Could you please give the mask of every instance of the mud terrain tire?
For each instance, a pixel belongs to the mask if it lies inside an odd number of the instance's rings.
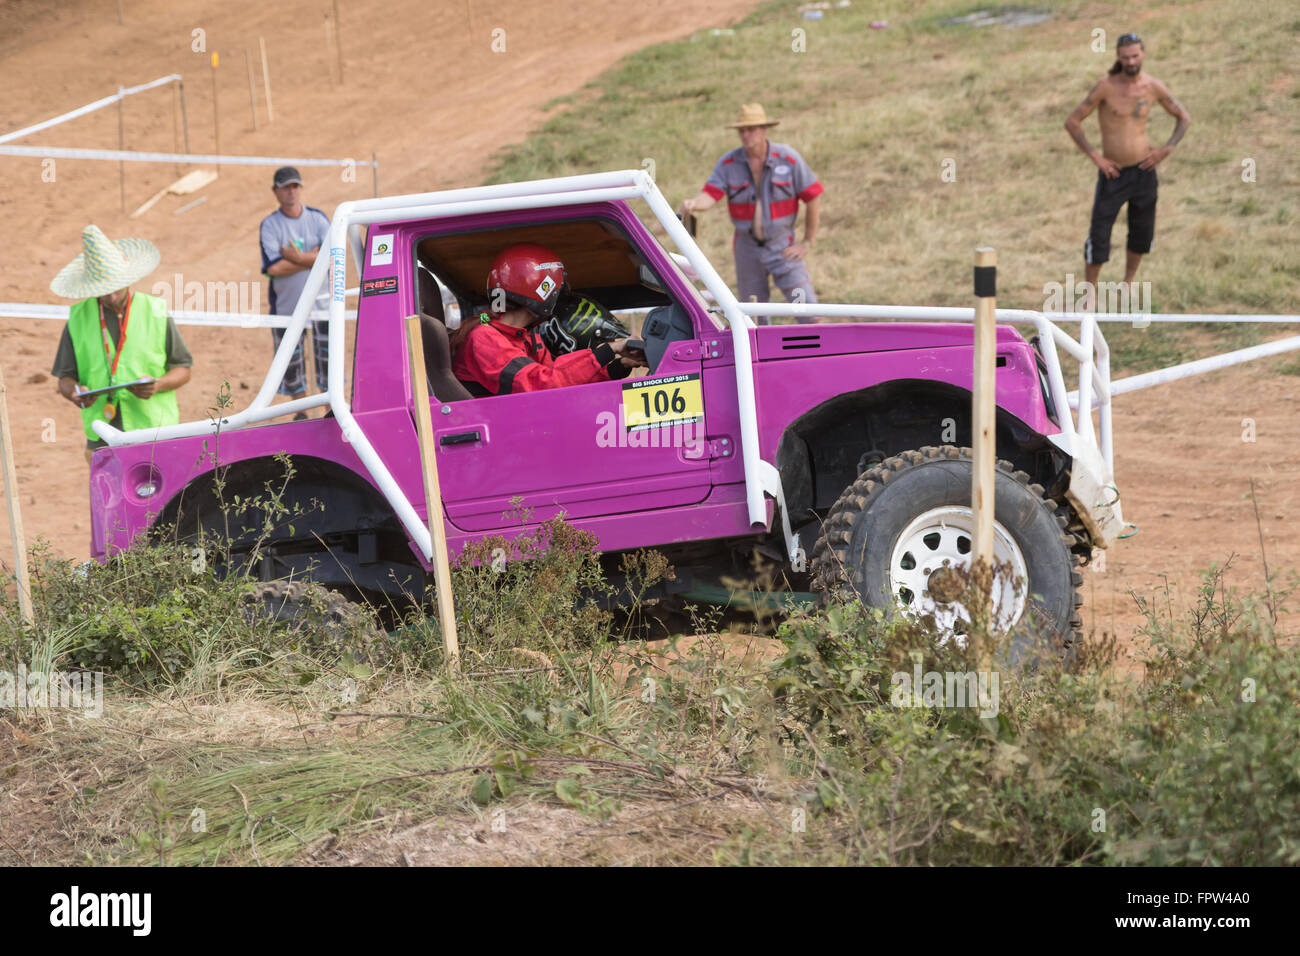
[[[813,554],[811,569],[815,588],[846,597],[856,597],[871,607],[896,608],[900,603],[891,590],[890,563],[901,535],[917,517],[937,508],[970,506],[972,457],[970,449],[942,446],[904,452],[867,469],[841,496],[829,512]],[[1028,578],[1026,608],[1017,624],[1032,614],[1032,630],[1050,642],[1052,653],[1068,658],[1081,637],[1080,594],[1082,579],[1057,503],[1045,497],[1043,489],[1005,461],[998,461],[995,482],[995,510],[998,525],[1012,538],[1022,554]],[[1008,650],[1012,665],[1036,651],[1023,637]]]

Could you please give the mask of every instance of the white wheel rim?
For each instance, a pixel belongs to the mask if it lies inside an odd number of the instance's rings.
[[[965,647],[965,637],[956,631],[959,622],[969,627],[970,617],[967,608],[957,600],[945,601],[931,592],[932,574],[943,567],[969,571],[974,524],[971,508],[956,506],[944,506],[929,510],[913,519],[899,535],[890,559],[890,591],[906,615],[915,618],[931,617],[940,635],[940,645],[953,636],[960,647]],[[992,626],[996,633],[1005,633],[1019,620],[1026,606],[1028,573],[1023,554],[1015,540],[1000,523],[994,522],[994,557],[998,565],[993,588]]]

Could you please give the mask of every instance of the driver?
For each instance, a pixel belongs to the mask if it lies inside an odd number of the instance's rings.
[[[498,301],[503,293],[507,310],[498,314],[484,310],[469,320],[468,332],[461,338],[453,363],[453,373],[474,396],[503,395],[625,378],[634,368],[646,365],[643,351],[630,346],[626,336],[554,357],[535,328],[553,315],[560,297],[568,292],[565,267],[552,250],[539,244],[515,244],[497,254],[487,280],[488,296]]]

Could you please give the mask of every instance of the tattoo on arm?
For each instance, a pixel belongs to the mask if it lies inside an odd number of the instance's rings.
[[[1178,117],[1174,131],[1166,145],[1167,148],[1172,148],[1182,139],[1190,124],[1188,119],[1184,113]]]
[[[1172,135],[1166,144],[1166,148],[1173,148],[1183,137],[1190,125],[1190,116],[1180,103],[1162,86],[1160,90],[1159,101],[1166,111],[1176,118],[1176,125]]]
[[[1098,81],[1071,114],[1066,123],[1066,127],[1074,141],[1085,154],[1091,155],[1092,149],[1082,128],[1082,122],[1096,107],[1100,101],[1095,99],[1104,81]]]

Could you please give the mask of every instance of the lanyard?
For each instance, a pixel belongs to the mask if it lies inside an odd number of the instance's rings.
[[[119,331],[116,349],[110,357],[112,346],[104,315],[104,307],[101,303],[99,316],[106,357],[106,364],[109,364],[109,381],[111,385],[127,338],[127,330],[133,293],[128,292],[127,301],[119,323]]]

